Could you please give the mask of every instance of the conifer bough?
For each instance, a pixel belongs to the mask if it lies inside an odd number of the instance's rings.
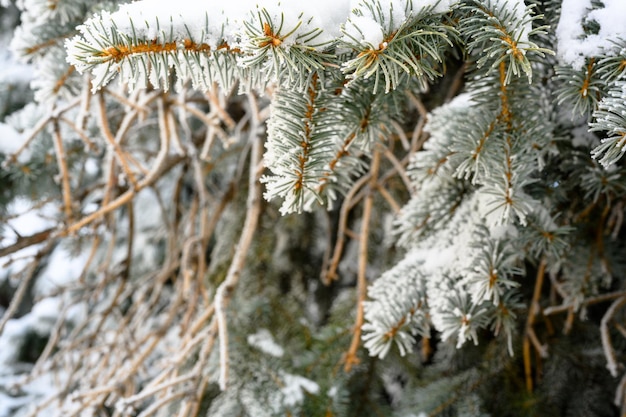
[[[533,7],[519,0],[447,1],[337,1],[299,5],[271,1],[213,5],[201,12],[195,2],[161,2],[144,0],[95,16],[79,28],[80,34],[66,42],[70,62],[81,72],[92,71],[94,92],[118,76],[132,89],[147,86],[168,89],[174,72],[178,89],[190,81],[195,89],[230,88],[237,82],[241,92],[275,87],[264,164],[273,172],[263,177],[266,199],[282,198],[282,214],[312,210],[316,202],[329,206],[352,186],[356,174],[363,173],[374,148],[395,132],[389,127],[402,121],[407,91],[419,91],[444,73],[447,54],[460,45],[472,66],[464,94],[431,113],[425,129],[432,135],[422,151],[414,154],[409,169],[414,195],[394,222],[400,244],[409,249],[408,257],[381,277],[371,288],[365,307],[364,340],[372,355],[385,356],[394,342],[403,354],[412,349],[417,335],[428,337],[431,323],[446,338],[478,343],[478,330],[486,327],[505,334],[513,355],[514,319],[520,305],[518,289],[525,265],[548,261],[553,271],[559,271],[559,258],[567,255],[570,227],[557,220],[556,203],[537,192],[559,182],[545,177],[546,163],[557,150],[553,132],[558,121],[545,101],[545,91],[560,92],[561,102],[574,95],[582,108],[593,112],[591,128],[612,134],[591,152],[607,169],[618,161],[624,152],[623,85],[624,58],[616,30],[594,43],[591,37],[579,40],[582,20],[624,9],[611,1],[605,9],[586,2],[563,1],[556,40]],[[556,48],[563,63],[558,74],[568,74],[568,81],[560,86],[545,78],[555,60],[547,58]],[[590,94],[592,72],[607,82],[608,93]],[[587,74],[573,86],[571,77],[587,59]],[[446,262],[432,261],[434,246]]]
[[[23,16],[11,48],[36,67],[35,102],[3,119],[2,132],[25,132],[20,146],[0,144],[9,201],[37,194],[40,208],[49,204],[48,191],[16,191],[36,177],[58,186],[58,222],[28,237],[19,234],[0,251],[11,272],[27,247],[39,248],[20,272],[20,285],[0,324],[0,342],[10,339],[15,323],[10,320],[39,272],[44,261],[65,250],[56,240],[75,242],[85,262],[79,281],[42,297],[61,312],[29,379],[49,372],[63,380],[63,388],[32,410],[34,416],[58,399],[61,411],[74,416],[90,411],[121,415],[365,415],[378,388],[391,398],[384,406],[389,415],[502,415],[490,388],[525,386],[524,404],[543,404],[547,410],[595,410],[597,417],[626,409],[626,388],[623,315],[626,310],[623,218],[626,198],[623,158],[626,148],[626,1],[617,0],[361,0],[193,2],[145,0],[118,6],[112,2],[31,0],[17,3]],[[80,306],[95,316],[74,327],[71,310]],[[316,278],[302,277],[315,268],[333,296],[325,300]],[[322,218],[332,234],[321,246],[315,237]],[[54,309],[37,304],[30,318]],[[346,404],[356,398],[366,406],[352,410]],[[266,276],[289,277],[279,284],[265,280]],[[7,225],[15,214],[7,202]],[[287,232],[303,225],[299,237]],[[260,195],[279,206],[261,204]],[[372,357],[364,361],[361,344]],[[86,355],[77,363],[75,349]],[[54,152],[51,165],[46,142]],[[0,364],[10,356],[0,351]]]

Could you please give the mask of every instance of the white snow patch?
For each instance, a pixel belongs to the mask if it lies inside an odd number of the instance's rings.
[[[293,44],[298,38],[302,38],[313,29],[318,28],[322,30],[319,36],[312,40],[312,44],[325,43],[339,36],[339,28],[349,11],[349,0],[318,0],[314,2],[293,2],[285,4],[278,0],[268,0],[261,3],[256,0],[241,0],[221,3],[207,7],[203,13],[199,8],[197,1],[189,0],[168,1],[164,0],[146,0],[123,5],[114,13],[103,12],[100,17],[96,16],[85,24],[84,28],[93,24],[100,20],[108,27],[112,24],[116,26],[118,31],[127,34],[136,33],[138,38],[152,39],[170,36],[170,17],[174,38],[179,39],[191,38],[196,42],[206,43],[213,48],[218,47],[224,40],[232,46],[236,44],[237,35],[245,30],[244,21],[253,22],[258,19],[258,14],[264,9],[278,28],[282,24],[281,36],[292,32],[285,40],[285,45]],[[86,31],[82,31],[84,37],[90,36]],[[136,24],[144,21],[145,25]]]
[[[31,312],[19,318],[8,320],[0,337],[0,364],[11,365],[17,358],[20,350],[23,348],[22,343],[27,334],[31,332],[35,332],[39,335],[44,336],[49,335],[60,312],[60,298],[56,297],[52,297],[39,301],[33,308]]]
[[[17,198],[7,205],[7,211],[6,215],[9,219],[0,230],[0,247],[6,247],[17,242],[18,236],[29,236],[54,226],[53,218],[58,212],[58,206],[52,203],[46,204],[38,208],[33,208],[33,202],[27,200],[23,198]],[[6,257],[0,259],[0,264],[4,264],[10,259],[14,259],[3,268],[5,269],[0,269],[0,281],[10,275],[12,271],[18,271],[24,268],[31,259],[30,257],[35,255],[43,244],[29,246]]]
[[[39,208],[33,208],[33,202],[23,198],[17,198],[7,205],[7,217],[11,217],[5,224],[10,227],[5,227],[0,234],[0,247],[15,243],[19,234],[21,236],[28,236],[44,230],[54,225],[53,217],[58,213],[58,207],[52,203],[46,204]]]
[[[262,328],[255,333],[248,335],[247,340],[248,344],[269,355],[276,357],[282,357],[284,354],[284,349],[279,345],[275,341],[271,333],[268,329]]]
[[[281,390],[284,396],[284,403],[288,406],[293,406],[300,403],[304,400],[304,393],[305,391],[311,394],[317,394],[319,391],[319,385],[311,380],[301,376],[283,373],[282,378],[285,385]]]
[[[504,23],[510,31],[512,29],[516,26],[512,23],[523,21],[526,11],[526,6],[523,0],[490,0],[494,10],[501,9],[505,9],[512,14],[512,20]],[[532,28],[532,24],[529,19],[523,26],[518,42],[523,43],[528,41],[528,36]]]
[[[345,41],[355,40],[364,46],[376,49],[384,46],[384,37],[396,32],[405,22],[425,9],[430,9],[430,13],[442,13],[448,11],[456,1],[452,0],[422,0],[409,5],[406,0],[380,0],[376,2],[365,2],[361,0],[351,0],[351,8],[352,12],[344,26]],[[373,9],[367,6],[373,4]]]
[[[59,246],[52,252],[44,271],[38,279],[35,285],[35,294],[40,297],[44,297],[52,294],[62,288],[67,286],[78,279],[82,272],[90,251],[86,250],[77,255],[70,253],[65,247]]]
[[[561,7],[561,15],[556,30],[558,43],[557,54],[561,62],[577,69],[583,68],[586,58],[614,53],[615,46],[614,42],[619,39],[626,40],[626,26],[624,22],[626,18],[626,0],[602,0],[604,7],[592,10],[591,0],[563,0]],[[585,34],[583,24],[594,20],[600,27],[599,34]]]
[[[11,155],[21,148],[24,143],[26,138],[10,125],[4,123],[0,123],[0,153],[3,153],[7,155]],[[21,155],[22,159],[28,157],[25,155]]]

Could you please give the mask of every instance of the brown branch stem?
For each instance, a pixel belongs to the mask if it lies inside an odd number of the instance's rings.
[[[353,366],[360,362],[357,354],[361,339],[361,329],[364,319],[364,303],[366,296],[367,285],[366,276],[368,256],[368,247],[369,229],[371,218],[373,204],[374,190],[376,188],[378,172],[380,165],[380,151],[376,148],[373,153],[372,164],[370,170],[369,192],[365,198],[359,242],[358,270],[357,283],[357,312],[355,325],[353,331],[353,337],[348,351],[345,356],[344,363],[344,371],[349,372]]]

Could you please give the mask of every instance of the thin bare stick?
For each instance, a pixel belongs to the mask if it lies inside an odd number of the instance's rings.
[[[215,297],[215,315],[217,320],[220,346],[220,366],[219,385],[221,390],[225,390],[228,383],[229,358],[228,349],[228,335],[226,313],[226,308],[235,287],[239,280],[254,233],[256,229],[261,210],[261,200],[262,192],[259,180],[262,171],[260,166],[262,151],[262,142],[257,136],[257,124],[253,122],[251,128],[252,147],[250,157],[249,192],[246,205],[247,209],[243,229],[232,260],[225,279],[217,289]]]
[[[616,391],[614,402],[615,405],[620,408],[621,412],[621,416],[626,415],[626,374],[624,374],[621,379]]]
[[[0,334],[1,334],[6,324],[13,316],[24,298],[41,260],[53,247],[54,243],[54,240],[49,240],[44,248],[37,253],[28,267],[25,278],[21,282],[16,292],[13,296],[9,305],[0,321]]]
[[[42,118],[28,133],[22,144],[18,150],[7,158],[2,166],[5,167],[16,162],[19,156],[30,144],[45,127],[52,120],[59,117],[65,112],[80,103],[80,98],[74,100],[67,105],[60,109],[56,110],[51,109],[50,114],[46,117]]]
[[[615,314],[622,306],[626,304],[626,296],[625,296],[615,300],[607,310],[602,319],[600,327],[602,345],[605,357],[607,361],[607,368],[613,377],[617,377],[618,373],[618,365],[610,337],[609,324]]]
[[[153,184],[160,177],[159,174],[170,169],[185,158],[182,156],[174,156],[169,159],[165,159],[152,169],[149,175],[138,184],[136,189],[130,189],[108,204],[99,208],[99,209],[63,230],[57,235],[61,236],[66,236],[76,232],[83,227],[97,219],[126,204],[142,189]]]
[[[121,104],[133,109],[139,113],[148,113],[149,109],[145,105],[146,103],[137,102],[137,100],[130,100],[122,95],[115,92],[108,88],[101,90],[112,97]],[[139,89],[135,91],[138,92]]]
[[[545,274],[546,264],[545,259],[542,259],[538,269],[533,295],[529,308],[529,312],[525,328],[525,333],[523,343],[523,354],[524,368],[526,384],[526,388],[529,393],[532,393],[533,389],[532,369],[530,353],[531,339],[531,332],[534,322],[535,316],[540,308],[539,304],[539,300]]]
[[[548,356],[548,351],[547,346],[541,343],[537,337],[536,333],[532,327],[531,327],[528,332],[528,336],[533,345],[535,349],[538,353],[541,358],[547,358]]]
[[[224,122],[229,129],[233,129],[236,124],[230,115],[224,110],[225,106],[223,106],[219,99],[218,94],[222,91],[218,88],[214,88],[209,90],[206,94],[207,98],[211,104],[211,111],[216,113],[220,119]]]
[[[360,362],[357,353],[361,340],[361,328],[363,324],[364,316],[364,303],[366,296],[367,285],[366,276],[368,255],[367,257],[368,246],[369,230],[373,203],[374,191],[377,184],[377,177],[380,164],[380,153],[379,149],[374,149],[370,173],[370,187],[369,192],[365,199],[362,220],[359,243],[359,248],[357,286],[357,314],[351,344],[348,351],[345,356],[344,365],[345,372],[349,372],[353,366]]]
[[[345,238],[347,233],[347,224],[349,211],[352,207],[351,204],[355,195],[370,179],[370,175],[368,174],[362,177],[357,181],[355,183],[346,195],[340,211],[340,216],[337,234],[337,239],[330,265],[327,270],[322,271],[321,280],[325,285],[328,285],[337,278],[336,272],[342,255],[345,242]]]
[[[163,408],[164,405],[178,399],[179,398],[194,395],[193,391],[189,390],[185,390],[176,392],[165,397],[156,402],[149,407],[143,411],[136,417],[146,417],[150,416]]]
[[[201,121],[208,126],[214,126],[219,125],[218,118],[211,113],[207,114],[200,110],[192,106],[185,102],[179,101],[174,101],[172,104],[179,106],[186,112],[189,112]]]
[[[10,245],[0,249],[0,258],[4,257],[27,247],[41,243],[47,240],[54,231],[54,228],[50,228],[36,233],[32,235],[26,236],[19,236],[16,242]]]
[[[401,207],[399,203],[397,203],[389,191],[383,186],[379,183],[377,183],[376,189],[380,194],[387,202],[390,206],[392,208],[393,212],[397,214],[401,209]]]
[[[63,142],[60,131],[58,120],[55,119],[53,123],[53,130],[54,144],[58,167],[60,172],[62,184],[62,190],[64,205],[64,210],[67,222],[71,222],[72,218],[72,204],[69,174],[67,163],[67,159],[64,148]]]
[[[626,291],[617,291],[614,292],[603,294],[588,298],[584,300],[580,303],[580,306],[587,306],[613,300],[621,297],[626,296]],[[572,306],[571,304],[561,304],[563,305],[554,306],[545,308],[541,313],[546,316],[553,315],[569,311]]]
[[[410,147],[410,143],[409,142],[406,134],[403,128],[397,121],[391,119],[391,123],[395,130],[405,151],[409,151]]]
[[[122,149],[112,133],[109,126],[108,117],[103,93],[101,92],[98,96],[100,129],[103,135],[109,144],[113,148],[117,160],[131,184],[136,187],[137,181],[135,175],[130,168],[127,162]]]
[[[407,175],[405,171],[406,171],[402,164],[388,148],[384,148],[384,153],[385,157],[389,160],[396,169],[398,174],[402,180],[407,190],[411,190],[411,182]]]
[[[126,398],[120,401],[124,405],[128,405],[136,402],[141,401],[148,397],[153,395],[158,392],[166,389],[178,384],[194,379],[197,375],[190,373],[189,374],[185,374],[176,378],[170,379],[158,385],[149,388],[144,390],[137,394]]]

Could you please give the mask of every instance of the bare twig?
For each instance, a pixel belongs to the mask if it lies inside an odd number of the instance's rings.
[[[22,144],[18,150],[7,158],[7,159],[3,164],[5,167],[16,162],[19,156],[30,144],[37,136],[49,123],[80,103],[80,98],[73,100],[65,106],[59,109],[51,109],[49,115],[40,119],[38,123],[29,131]]]
[[[525,333],[523,343],[523,352],[524,368],[526,384],[526,389],[530,394],[533,390],[533,384],[531,363],[530,350],[530,346],[532,342],[532,328],[536,314],[540,310],[539,301],[546,268],[546,263],[545,259],[542,259],[538,269],[533,295],[533,297],[530,303],[528,316],[525,328]],[[541,346],[537,341],[535,345],[540,355],[547,354],[545,350],[537,347],[537,345]]]
[[[47,244],[37,253],[25,272],[25,276],[21,281],[16,292],[13,296],[9,305],[0,321],[0,334],[1,334],[8,320],[12,318],[27,293],[28,289],[30,288],[30,284],[40,263],[42,258],[47,254],[48,254],[53,247],[55,242],[54,240],[48,240]]]
[[[357,181],[355,183],[347,194],[341,207],[339,223],[337,234],[337,239],[332,257],[328,269],[322,271],[321,281],[326,285],[328,285],[337,278],[336,272],[343,252],[347,230],[347,224],[349,211],[351,210],[355,194],[370,180],[370,175],[368,174],[362,177]]]
[[[71,222],[72,218],[72,203],[69,173],[67,163],[67,157],[65,153],[63,142],[60,132],[58,121],[56,118],[53,122],[53,130],[54,144],[57,162],[61,177],[63,201],[64,201],[64,209],[66,221]]]
[[[368,248],[369,229],[374,196],[373,192],[377,184],[377,179],[380,162],[380,150],[374,149],[370,173],[370,191],[366,197],[364,204],[363,214],[360,234],[358,271],[357,284],[357,315],[350,347],[345,356],[344,371],[349,372],[352,366],[359,363],[357,353],[361,338],[361,328],[364,318],[364,303],[366,296],[367,283],[366,279],[367,263],[368,258],[367,254]]]
[[[4,257],[28,247],[39,244],[44,242],[51,236],[55,229],[53,227],[48,229],[44,230],[28,236],[20,236],[15,243],[0,249],[0,258]]]
[[[159,179],[161,173],[170,169],[185,158],[182,156],[174,156],[170,158],[158,161],[159,164],[153,168],[148,176],[138,183],[136,189],[130,189],[111,202],[85,217],[58,233],[59,236],[66,236],[74,233],[88,224],[128,203],[141,189],[151,185]]]
[[[600,328],[602,345],[605,357],[607,361],[607,368],[613,377],[617,377],[618,373],[618,364],[612,344],[609,329],[609,323],[617,311],[626,304],[626,296],[616,299],[607,310],[602,318]]]
[[[261,201],[262,193],[259,180],[261,173],[260,165],[262,152],[262,142],[257,136],[257,125],[253,122],[251,128],[252,151],[250,158],[250,171],[248,184],[249,192],[246,206],[247,208],[243,229],[232,260],[225,279],[217,289],[215,297],[215,313],[219,332],[220,350],[220,366],[219,385],[222,390],[226,389],[228,382],[229,359],[228,348],[228,336],[226,312],[226,307],[239,280],[252,239],[257,226],[258,220],[261,210]]]
[[[406,173],[405,174],[405,169],[402,164],[388,148],[383,148],[384,155],[392,164],[396,169],[397,174],[402,180],[407,190],[411,190],[411,182]]]
[[[120,145],[112,133],[110,127],[109,128],[108,116],[106,112],[106,107],[103,93],[100,93],[98,97],[100,129],[103,135],[109,144],[113,149],[117,160],[129,181],[133,186],[137,186],[137,180],[135,175],[130,168],[123,151],[120,146]]]
[[[580,303],[580,306],[587,306],[604,302],[613,300],[621,297],[626,296],[626,291],[617,291],[587,298]],[[561,305],[548,307],[544,309],[541,313],[546,316],[558,314],[569,311],[573,306],[570,304],[563,304]]]

